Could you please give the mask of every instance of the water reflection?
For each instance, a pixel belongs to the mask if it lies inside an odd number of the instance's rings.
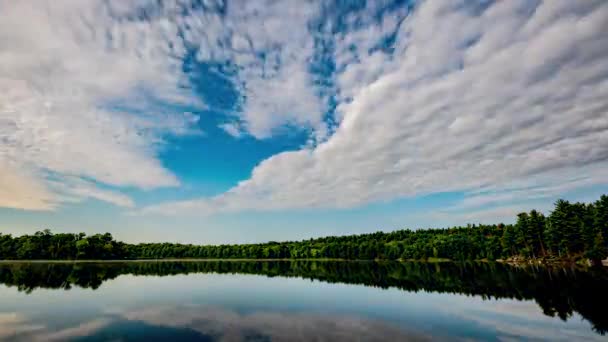
[[[299,313],[275,312],[261,312],[250,314],[242,314],[225,309],[208,307],[179,307],[177,308],[149,309],[137,312],[130,312],[125,315],[129,322],[179,330],[183,333],[196,333],[200,336],[211,340],[234,341],[344,341],[364,340],[369,341],[404,341],[408,340],[417,341],[428,340],[429,338],[411,333],[392,325],[376,320],[368,320],[356,317],[340,317],[325,315],[315,315]],[[106,330],[111,331],[116,330],[111,326]]]
[[[101,318],[72,327],[51,332],[42,326],[35,326],[13,315],[7,320],[11,325],[12,331],[5,330],[4,335],[0,334],[0,338],[12,337],[21,341],[102,341],[127,339],[131,341],[165,341],[169,340],[186,341],[365,341],[428,341],[431,337],[416,333],[379,321],[346,316],[342,317],[296,313],[263,312],[248,314],[243,314],[222,308],[201,306],[183,306],[152,308]]]
[[[0,283],[26,293],[34,293],[38,289],[69,289],[74,288],[97,289],[105,282],[123,275],[144,276],[162,276],[198,273],[231,274],[254,274],[272,277],[296,277],[330,283],[357,284],[382,288],[394,288],[413,293],[422,292],[470,295],[484,299],[534,300],[546,316],[566,320],[576,313],[590,322],[596,333],[604,334],[608,329],[608,316],[603,311],[608,305],[608,271],[604,269],[518,268],[499,264],[472,263],[468,264],[455,264],[293,261],[259,262],[241,262],[209,261],[205,262],[155,262],[63,264],[23,263],[0,263]],[[366,340],[383,340],[426,339],[424,335],[396,328],[379,320],[366,320],[346,315],[333,317],[299,313],[269,311],[253,314],[244,314],[223,307],[193,306],[146,307],[141,310],[124,312],[84,323],[77,328],[72,327],[54,332],[38,331],[40,327],[14,314],[0,315],[0,331],[19,329],[13,336],[28,336],[30,340],[42,335],[46,341],[51,338],[66,339],[69,333],[87,340],[106,340],[127,334],[134,339],[150,340],[154,336],[179,336],[184,340],[215,340],[219,339],[248,340],[293,340],[296,335],[303,340],[317,339],[326,340],[347,339],[354,336],[362,336]],[[531,329],[524,324],[527,312],[520,313],[524,320],[515,322],[512,314],[518,310],[529,310],[529,306],[518,306],[517,301],[495,303],[467,313],[467,319],[506,333],[519,329]],[[520,331],[521,335],[534,337],[534,332]],[[544,336],[541,330],[536,337]],[[80,330],[87,332],[78,336]]]

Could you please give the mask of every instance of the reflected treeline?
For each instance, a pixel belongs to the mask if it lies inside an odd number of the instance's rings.
[[[559,317],[565,320],[576,312],[591,322],[596,331],[603,334],[608,331],[608,315],[603,311],[608,305],[608,271],[604,268],[593,268],[584,270],[572,268],[518,267],[493,263],[443,263],[353,262],[299,261],[258,261],[154,262],[94,263],[14,263],[0,264],[0,282],[7,286],[16,286],[19,290],[29,293],[39,288],[69,289],[74,286],[96,289],[105,281],[113,279],[123,274],[164,276],[191,273],[247,274],[287,277],[296,277],[332,283],[358,284],[383,288],[394,288],[414,292],[421,291],[481,296],[486,299],[501,298],[536,301],[546,315]]]

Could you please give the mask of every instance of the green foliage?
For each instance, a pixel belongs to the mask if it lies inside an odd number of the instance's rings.
[[[178,258],[223,259],[332,259],[367,260],[379,259],[388,260],[425,260],[431,258],[458,260],[473,260],[521,257],[526,258],[565,258],[572,259],[587,257],[596,261],[608,255],[608,196],[603,196],[592,204],[574,203],[559,199],[555,204],[555,208],[547,218],[536,210],[518,214],[515,225],[472,225],[442,229],[403,230],[346,236],[334,236],[300,241],[272,242],[257,244],[227,245],[200,245],[165,243],[126,244],[115,240],[109,233],[87,236],[83,233],[75,234],[54,234],[47,230],[30,235],[15,237],[0,234],[0,259],[155,259]]]
[[[512,225],[507,225],[503,230],[503,234],[501,239],[502,251],[502,255],[506,257],[515,255],[517,249],[516,246],[516,238],[515,229]]]
[[[608,249],[608,196],[602,195],[600,199],[594,203],[595,209],[596,209],[594,217],[594,227],[596,231],[601,233],[604,241],[604,247]]]
[[[49,230],[45,230],[31,235],[26,235],[15,237],[0,234],[0,259],[17,259],[38,260],[42,259],[53,260],[90,259],[124,259],[128,258],[126,251],[125,244],[121,242],[115,241],[109,233],[103,234],[98,234],[87,237],[84,233],[76,234],[68,234],[66,233],[54,234]]]

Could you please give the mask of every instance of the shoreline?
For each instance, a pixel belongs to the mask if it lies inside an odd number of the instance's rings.
[[[404,259],[393,260],[379,259],[346,259],[324,258],[254,258],[217,258],[212,259],[208,258],[201,259],[197,258],[165,258],[161,259],[90,259],[72,260],[66,259],[62,260],[44,259],[29,260],[17,259],[0,259],[0,264],[18,263],[29,264],[27,263],[50,264],[75,264],[98,263],[128,263],[181,262],[242,262],[303,261],[336,262],[375,262],[377,263],[388,262],[409,263],[407,262],[430,263],[497,263],[506,264],[512,266],[558,266],[569,267],[573,266],[582,267],[601,266],[608,267],[608,259],[601,260],[599,264],[592,265],[589,260],[567,260],[519,259],[499,259],[492,261],[486,259],[476,260],[454,260],[442,258],[430,258],[426,260]]]
[[[266,262],[275,261],[329,261],[352,262],[375,261],[373,260],[358,260],[336,259],[319,259],[311,258],[293,259],[283,258],[279,259],[277,258],[273,259],[265,258],[256,259],[238,258],[214,259],[206,258],[202,259],[192,258],[164,258],[162,259],[89,259],[73,260],[65,259],[61,260],[45,259],[26,260],[22,259],[4,259],[0,260],[0,263],[118,263],[141,262],[211,262],[224,261],[245,262],[249,261],[251,262],[262,261]]]

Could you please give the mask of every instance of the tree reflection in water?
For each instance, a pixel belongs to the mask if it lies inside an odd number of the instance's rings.
[[[503,299],[534,300],[546,315],[567,320],[575,311],[590,322],[597,333],[605,334],[608,330],[608,315],[603,311],[608,305],[608,271],[604,268],[579,269],[573,268],[519,267],[493,263],[426,263],[304,261],[254,261],[150,262],[58,263],[0,263],[0,283],[9,286],[15,286],[21,291],[29,293],[39,288],[68,290],[74,286],[96,289],[107,281],[124,274],[164,276],[193,273],[252,274],[274,277],[297,277],[331,283],[357,284],[383,288],[396,288],[411,292],[423,291],[481,296],[485,299]]]

